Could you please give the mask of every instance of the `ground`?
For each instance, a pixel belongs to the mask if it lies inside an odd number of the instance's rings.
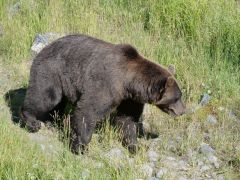
[[[151,1],[73,1],[39,1],[23,0],[13,8],[18,1],[3,0],[0,4],[0,135],[0,179],[7,179],[25,178],[34,179],[95,179],[150,179],[216,179],[240,179],[240,173],[240,121],[239,104],[240,100],[239,49],[240,35],[240,11],[234,0],[224,1],[200,1],[184,0],[155,2]],[[19,127],[18,121],[17,110],[23,99],[25,90],[28,84],[30,64],[34,55],[30,49],[37,34],[42,34],[52,32],[59,34],[66,34],[72,32],[77,32],[86,34],[115,43],[129,43],[135,46],[145,57],[165,66],[175,64],[177,77],[183,90],[184,100],[190,110],[188,114],[176,119],[171,118],[150,105],[144,109],[143,121],[146,129],[159,135],[157,139],[139,139],[141,149],[134,157],[129,155],[118,140],[118,134],[108,124],[99,132],[94,134],[88,153],[78,156],[73,155],[67,148],[67,131],[60,131],[56,128],[46,124],[39,133],[32,134]],[[198,105],[205,93],[211,97],[202,105]],[[67,130],[67,117],[64,124]]]

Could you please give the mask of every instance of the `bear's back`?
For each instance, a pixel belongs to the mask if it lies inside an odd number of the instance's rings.
[[[58,39],[49,45],[44,48],[43,49],[37,56],[34,61],[42,61],[59,60],[63,60],[68,61],[89,59],[89,58],[92,54],[98,50],[99,52],[103,52],[104,48],[105,49],[113,48],[115,46],[113,44],[94,38],[89,36],[78,34],[74,34],[72,35],[68,35],[59,39]]]

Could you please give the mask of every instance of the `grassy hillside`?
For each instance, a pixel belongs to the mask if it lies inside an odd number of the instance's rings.
[[[187,106],[192,107],[198,103],[202,94],[209,93],[211,97],[210,103],[192,114],[186,115],[175,120],[157,110],[153,107],[148,107],[144,115],[144,121],[148,122],[150,130],[160,134],[162,140],[155,148],[161,157],[171,154],[180,158],[185,156],[189,149],[197,152],[201,143],[206,142],[214,148],[222,166],[214,171],[218,174],[222,174],[228,179],[240,178],[240,136],[239,132],[240,126],[240,76],[239,72],[240,56],[240,6],[236,0],[203,0],[199,1],[189,0],[130,0],[91,0],[87,1],[79,0],[45,0],[41,1],[31,0],[0,0],[0,26],[4,30],[0,37],[0,169],[0,178],[7,179],[13,179],[17,177],[44,179],[77,179],[82,176],[82,172],[89,171],[88,179],[107,179],[125,179],[144,178],[140,165],[148,161],[145,153],[153,140],[140,139],[142,150],[134,157],[135,165],[130,164],[128,158],[117,162],[104,158],[103,154],[114,147],[122,147],[113,131],[108,125],[100,135],[96,135],[90,145],[90,150],[87,155],[78,157],[71,154],[56,137],[57,131],[50,136],[53,142],[58,141],[61,147],[57,153],[49,154],[42,150],[38,143],[29,140],[29,134],[11,121],[11,109],[9,103],[16,109],[23,100],[18,98],[5,100],[6,95],[9,91],[26,87],[28,83],[29,73],[29,63],[32,58],[30,48],[36,33],[55,32],[60,34],[77,33],[83,33],[115,43],[129,43],[137,47],[140,53],[149,59],[165,66],[175,64],[177,77],[181,85]],[[209,113],[217,117],[217,124],[211,126],[205,122]],[[180,136],[182,140],[173,151],[168,142]],[[191,173],[197,165],[193,162],[188,173],[190,178]],[[238,118],[234,120],[228,114],[233,110]],[[157,161],[157,167],[165,166],[161,161]],[[95,167],[100,161],[105,167]],[[102,137],[102,142],[98,141],[98,136]],[[166,179],[172,177],[170,172]],[[14,9],[13,4],[16,8],[16,2],[19,7]],[[206,134],[211,137],[206,140]],[[128,152],[123,149],[124,155]]]

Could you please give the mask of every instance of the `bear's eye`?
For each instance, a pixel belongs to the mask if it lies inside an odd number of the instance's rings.
[[[179,98],[175,98],[171,100],[171,104],[176,103],[177,102]]]

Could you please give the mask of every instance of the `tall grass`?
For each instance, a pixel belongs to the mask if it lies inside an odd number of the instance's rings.
[[[28,81],[29,73],[29,68],[26,64],[32,57],[30,50],[31,45],[37,33],[54,32],[61,34],[76,33],[83,33],[115,43],[130,43],[137,47],[140,53],[146,57],[163,65],[174,64],[177,70],[177,77],[182,87],[185,100],[189,105],[197,103],[201,95],[205,92],[210,92],[212,99],[211,104],[201,111],[191,117],[184,117],[182,122],[174,122],[166,118],[161,122],[156,123],[156,129],[166,133],[166,140],[189,125],[188,136],[182,147],[183,152],[189,147],[198,145],[202,137],[203,130],[199,129],[196,133],[198,137],[192,135],[191,126],[187,123],[192,120],[201,121],[209,112],[217,114],[217,108],[221,106],[234,109],[239,113],[240,101],[240,76],[239,72],[240,56],[240,7],[236,0],[203,0],[199,1],[189,0],[129,0],[45,0],[41,1],[29,0],[0,0],[0,23],[4,30],[4,35],[0,39],[0,74],[9,76],[9,82],[0,88],[0,93],[5,93],[12,88],[26,86]],[[39,149],[24,140],[28,136],[23,131],[15,130],[19,128],[2,121],[0,128],[0,174],[3,178],[26,177],[28,172],[32,173],[37,177],[50,180],[54,177],[75,178],[81,176],[76,171],[87,165],[92,166],[93,176],[100,173],[94,169],[93,162],[83,162],[64,151],[60,157],[46,158]],[[225,114],[218,114],[221,123],[218,128],[214,129],[215,138],[211,143],[223,151],[228,150],[234,158],[240,160],[240,151],[233,148],[240,139],[236,130],[232,131],[231,124]],[[121,172],[113,167],[107,162],[107,167],[101,175],[104,180],[109,172],[113,178],[129,178],[138,177],[137,169],[127,165]],[[92,153],[95,159],[100,157],[95,155],[104,149],[101,145],[94,141],[92,145],[94,150]],[[4,100],[0,99],[5,110],[0,117],[5,120],[11,119],[4,104]],[[20,8],[18,12],[14,13],[9,9],[15,2],[20,2]],[[137,155],[138,162],[144,161],[144,153]],[[113,144],[104,141],[103,145],[109,147]],[[40,168],[35,168],[32,164],[36,161]],[[220,132],[221,128],[227,132],[222,136]],[[165,128],[174,130],[166,132]],[[160,149],[162,153],[167,149]],[[13,135],[10,131],[16,131]]]

